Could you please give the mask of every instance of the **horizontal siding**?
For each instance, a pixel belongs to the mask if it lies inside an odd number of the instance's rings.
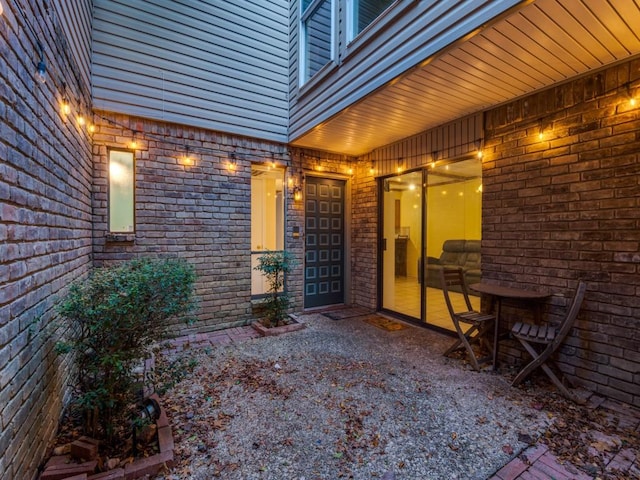
[[[55,10],[60,22],[61,30],[64,34],[72,62],[75,63],[74,69],[77,73],[76,78],[83,83],[80,87],[81,92],[90,92],[90,85],[91,45],[92,39],[91,35],[92,25],[92,4],[91,0],[81,0],[83,1],[65,2],[53,2]]]
[[[335,68],[299,89],[297,68],[298,30],[292,27],[290,66],[291,70],[290,89],[291,104],[290,117],[290,138],[294,140],[321,123],[417,66],[426,61],[453,43],[489,22],[498,15],[522,2],[518,0],[497,0],[482,2],[463,0],[442,2],[434,0],[398,2],[389,9],[378,22],[358,37],[342,52]],[[290,9],[293,20],[297,20],[298,10],[296,0]],[[345,37],[340,31],[340,39]]]
[[[478,113],[454,121],[374,150],[358,159],[366,163],[372,162],[378,176],[390,175],[397,173],[398,160],[402,158],[404,170],[408,170],[429,164],[433,161],[454,159],[473,154],[483,147],[484,130],[483,125],[483,113]]]
[[[288,3],[284,0],[264,1],[230,0],[226,2],[177,0],[171,2],[164,0],[133,1],[115,0],[94,0],[93,75],[94,104],[96,108],[281,142],[287,142],[289,57],[287,32],[289,21]]]

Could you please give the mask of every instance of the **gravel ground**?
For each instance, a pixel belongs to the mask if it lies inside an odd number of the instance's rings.
[[[194,370],[162,395],[162,402],[173,424],[177,462],[171,472],[156,477],[163,480],[224,478],[229,479],[317,480],[322,479],[486,479],[543,433],[551,421],[544,412],[529,406],[530,402],[502,376],[491,371],[474,372],[462,361],[441,356],[453,339],[412,325],[399,331],[386,331],[364,322],[363,316],[335,321],[316,313],[299,317],[308,327],[282,336],[254,339],[238,344],[165,355],[157,360],[160,369],[174,376],[190,365]]]

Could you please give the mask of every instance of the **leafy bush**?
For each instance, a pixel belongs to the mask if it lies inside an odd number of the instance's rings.
[[[195,281],[194,268],[186,262],[179,260],[132,260],[116,266],[95,269],[90,275],[89,279],[74,283],[59,306],[59,314],[71,321],[70,340],[57,343],[58,353],[72,352],[77,366],[79,395],[77,400],[86,413],[85,428],[87,434],[112,440],[117,426],[128,424],[127,408],[137,400],[136,383],[138,379],[133,370],[146,359],[153,343],[165,336],[168,318],[188,314],[194,307],[193,285]]]
[[[260,271],[265,275],[268,285],[268,295],[263,305],[266,315],[267,327],[274,327],[280,325],[286,316],[286,313],[291,303],[289,297],[283,289],[286,274],[290,273],[297,264],[292,254],[286,251],[274,251],[270,252],[266,252],[258,258],[258,264],[254,269]]]

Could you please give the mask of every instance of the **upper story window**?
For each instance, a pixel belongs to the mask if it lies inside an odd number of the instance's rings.
[[[392,4],[397,0],[348,0],[348,29],[347,33],[349,41],[353,39],[377,18]]]
[[[301,61],[301,84],[305,83],[323,67],[333,60],[334,56],[335,6],[335,0],[301,0],[301,47],[300,51]]]

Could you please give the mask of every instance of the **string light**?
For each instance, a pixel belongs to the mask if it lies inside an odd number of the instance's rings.
[[[237,160],[235,155],[236,154],[232,152],[230,155],[228,165],[228,170],[233,172],[234,171],[237,169]]]
[[[183,158],[183,165],[188,166],[192,166],[194,163],[194,161],[192,157],[190,156],[189,147],[187,144],[185,147],[185,154]]]
[[[46,63],[44,57],[44,50],[42,45],[40,41],[36,40],[37,46],[39,50],[40,54],[40,59],[37,65],[36,76],[39,82],[44,84],[47,78],[46,73]]]
[[[61,110],[62,114],[66,116],[70,114],[71,110],[71,109],[68,98],[65,96],[61,104]]]

